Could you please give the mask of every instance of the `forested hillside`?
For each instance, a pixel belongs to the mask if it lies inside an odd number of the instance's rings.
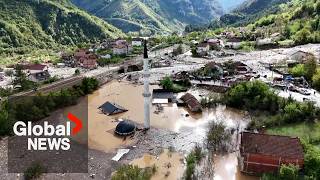
[[[54,48],[59,46],[68,45],[76,45],[80,43],[85,43],[108,37],[112,37],[125,36],[120,30],[98,18],[90,15],[76,7],[67,0],[0,0],[0,54],[4,55],[21,54],[27,53],[34,49]]]
[[[125,32],[137,32],[144,35],[155,34],[164,34],[182,30],[186,24],[202,24],[209,23],[211,19],[222,15],[222,9],[218,1],[214,0],[97,0],[93,1],[85,0],[72,0],[73,3],[78,6],[97,16],[102,18],[111,23]]]
[[[265,38],[269,37],[273,34],[280,33],[277,38],[280,42],[284,42],[292,44],[319,43],[320,41],[320,1],[316,0],[291,0],[284,3],[279,3],[286,0],[279,1],[281,0],[268,1],[262,0],[257,0],[253,1],[248,1],[233,12],[237,15],[228,14],[221,17],[219,21],[213,21],[210,25],[199,27],[194,27],[190,26],[185,29],[189,32],[194,31],[205,31],[206,29],[210,31],[231,31],[235,34],[242,37],[246,40],[250,41],[256,38]],[[264,8],[256,3],[262,1],[265,3]]]

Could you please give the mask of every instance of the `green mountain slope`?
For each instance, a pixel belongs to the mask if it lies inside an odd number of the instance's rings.
[[[108,37],[112,37],[125,36],[122,32],[113,26],[98,18],[90,15],[76,7],[67,0],[0,0],[0,54],[9,54],[16,53],[21,54],[29,52],[33,49],[37,49],[54,48],[63,45],[76,45],[81,43],[85,43]]]
[[[154,33],[168,33],[181,30],[187,24],[199,24],[208,23],[213,18],[222,15],[222,9],[216,0],[97,0],[93,1],[85,0],[72,0],[73,3],[78,6],[99,17],[103,18],[107,21],[126,32],[133,31],[138,32],[136,31]]]
[[[291,1],[289,0],[247,0],[235,9],[230,13],[223,15],[220,19],[221,23],[228,25],[242,25],[252,21],[257,20],[256,19],[268,14],[275,13],[281,10],[279,5]]]
[[[269,38],[273,39],[279,45],[284,47],[302,44],[311,43],[320,43],[320,0],[291,0],[291,1],[281,4],[277,7],[278,9],[276,12],[264,15],[262,17],[253,19],[244,23],[243,25],[234,24],[226,25],[229,22],[221,22],[221,24],[216,23],[215,26],[207,27],[208,32],[202,32],[207,34],[218,33],[224,31],[233,32],[231,33],[239,37],[244,41],[254,41],[258,39]]]

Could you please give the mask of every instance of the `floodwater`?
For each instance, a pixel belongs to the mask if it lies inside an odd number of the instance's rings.
[[[183,155],[180,154],[175,152],[171,152],[167,149],[162,153],[158,156],[160,157],[153,156],[148,154],[146,154],[141,158],[135,160],[130,163],[130,164],[139,166],[140,168],[153,167],[154,165],[158,168],[155,174],[152,178],[152,180],[164,180],[162,179],[174,180],[179,179],[183,173],[183,168],[181,165],[184,159]]]
[[[214,157],[214,161],[215,165],[214,166],[214,180],[258,180],[259,178],[257,177],[245,175],[240,172],[237,165],[238,164],[237,160],[237,156],[236,153],[232,153],[222,156],[218,156]]]
[[[114,136],[113,132],[118,122],[117,119],[129,119],[143,125],[143,86],[139,85],[134,85],[128,82],[124,82],[112,81],[99,89],[92,94],[88,96],[88,124],[89,146],[90,148],[106,152],[114,152],[120,147],[134,144],[134,138],[129,137],[125,139]],[[201,114],[194,114],[189,112],[187,108],[178,107],[173,103],[168,105],[163,105],[163,110],[159,113],[153,113],[157,110],[155,106],[151,106],[151,127],[165,129],[180,134],[174,141],[175,151],[187,153],[193,148],[195,144],[201,144],[204,142],[209,123],[213,121],[223,121],[227,127],[241,130],[246,127],[248,123],[248,119],[242,112],[221,106],[210,109],[205,109]],[[167,150],[158,157],[159,158],[146,154],[142,158],[134,160],[132,163],[138,165],[143,168],[156,164],[159,170],[153,179],[163,179],[164,174],[168,175],[167,179],[173,180],[181,177],[183,165],[181,161],[184,157],[177,153],[172,153],[169,159]],[[229,156],[227,162],[224,157],[216,156],[216,166],[215,170],[216,178],[219,180],[219,176],[225,179],[240,179],[241,174],[237,174],[237,161],[236,156]],[[108,101],[119,105],[129,110],[127,112],[112,116],[107,116],[101,113],[98,107]],[[190,90],[199,100],[201,95],[206,95],[207,91]],[[164,164],[170,161],[171,168],[166,168]],[[159,86],[151,86],[151,91]],[[75,112],[76,106],[71,109]]]

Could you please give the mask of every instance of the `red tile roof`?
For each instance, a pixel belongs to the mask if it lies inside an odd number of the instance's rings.
[[[241,147],[240,149],[241,153],[261,154],[264,155],[296,159],[303,159],[304,155],[303,148],[300,142],[299,138],[295,137],[296,138],[285,136],[271,135],[265,134],[261,134],[246,132],[242,132],[241,135]]]
[[[197,46],[200,47],[208,47],[210,45],[207,43],[201,43]]]
[[[34,70],[44,70],[45,67],[46,69],[47,65],[39,64],[26,64],[28,65],[23,65],[23,69]]]

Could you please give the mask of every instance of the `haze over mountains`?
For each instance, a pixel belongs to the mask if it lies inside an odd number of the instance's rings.
[[[231,11],[235,8],[242,4],[242,3],[246,1],[244,0],[218,0],[218,1],[221,5],[225,13],[227,13]]]

